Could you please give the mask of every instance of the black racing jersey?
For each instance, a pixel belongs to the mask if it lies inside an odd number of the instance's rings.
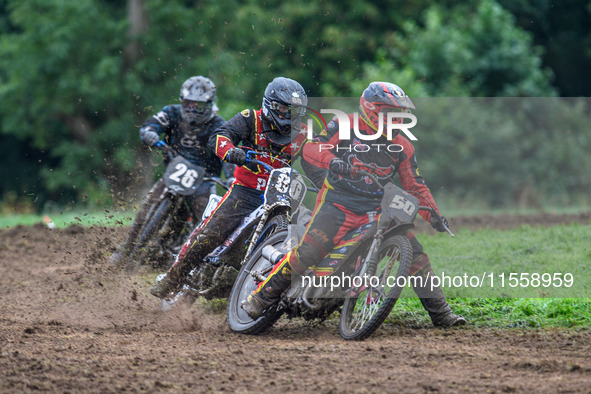
[[[140,129],[140,138],[143,138],[146,131],[154,131],[160,135],[165,134],[164,141],[182,156],[192,163],[206,168],[206,176],[219,176],[222,166],[222,161],[216,156],[214,151],[208,147],[208,141],[215,131],[226,122],[220,115],[215,115],[211,120],[200,125],[201,127],[195,130],[189,130],[187,124],[181,120],[181,105],[168,105],[155,115],[146,121]]]
[[[267,139],[264,122],[261,116],[261,110],[246,109],[234,116],[220,128],[216,132],[210,139],[209,146],[220,158],[224,158],[228,150],[239,145],[268,154],[263,156],[257,156],[257,159],[275,168],[282,168],[291,162],[291,143],[284,146],[275,146]],[[237,166],[234,173],[235,183],[261,191],[265,190],[270,172],[262,166],[255,163],[247,163],[242,166]]]

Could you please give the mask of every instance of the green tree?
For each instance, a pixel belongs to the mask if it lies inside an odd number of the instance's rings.
[[[379,51],[376,62],[366,63],[364,69],[366,78],[391,80],[398,77],[409,94],[429,96],[476,96],[480,97],[553,96],[557,93],[551,85],[552,71],[542,68],[542,48],[533,45],[531,34],[516,26],[514,17],[493,0],[474,1],[446,9],[436,4],[425,11],[423,24],[413,21],[405,23],[403,32],[397,36],[392,51]]]
[[[558,2],[547,0],[497,0],[500,4],[515,16],[517,25],[532,33],[535,44],[545,48],[542,58],[545,66],[551,68],[555,76],[555,84],[562,97],[591,96],[591,78],[587,77],[591,64],[591,3],[587,0],[565,0]]]
[[[30,144],[32,148],[49,154],[48,160],[39,164],[39,174],[47,190],[55,194],[50,198],[63,201],[104,197],[107,177],[117,173],[121,164],[113,164],[108,168],[103,164],[111,159],[109,152],[114,142],[127,142],[127,133],[109,132],[115,117],[120,116],[127,99],[116,87],[125,83],[125,74],[121,70],[120,51],[124,43],[125,24],[121,22],[121,9],[88,0],[76,2],[62,1],[47,2],[31,0],[9,2],[10,21],[18,30],[2,35],[0,43],[0,66],[2,81],[0,91],[2,130]],[[128,125],[134,123],[127,118]],[[98,131],[102,127],[106,127],[105,131]]]
[[[411,96],[551,96],[557,93],[551,85],[552,74],[543,66],[544,52],[535,43],[543,43],[537,31],[525,32],[524,15],[535,11],[537,3],[546,7],[535,17],[557,30],[556,37],[585,31],[581,15],[572,29],[566,22],[554,23],[553,18],[569,16],[582,0],[569,0],[566,10],[551,8],[547,0],[519,0],[514,7],[500,0],[517,18],[492,0],[352,1],[327,0],[303,3],[245,0],[129,0],[125,3],[113,0],[48,1],[34,0],[0,0],[0,132],[5,136],[0,151],[1,172],[6,181],[0,186],[0,193],[12,190],[27,194],[40,207],[47,199],[63,203],[107,203],[114,197],[125,200],[143,195],[137,192],[150,184],[159,159],[138,141],[138,125],[166,104],[177,102],[179,85],[189,76],[199,74],[211,77],[218,87],[218,102],[223,116],[229,118],[244,107],[259,107],[266,83],[279,74],[299,80],[311,96],[358,96],[371,80],[397,81]],[[534,145],[507,153],[508,157],[529,157],[531,170],[542,160]],[[480,151],[490,139],[465,137],[466,145]],[[544,134],[533,134],[526,139],[537,142],[553,136],[548,128],[541,128]],[[424,137],[420,146],[427,151],[437,146]],[[514,137],[510,128],[501,133],[503,142]],[[16,178],[7,170],[16,163],[20,170]],[[572,80],[586,77],[580,67]],[[577,145],[571,156],[580,157]],[[490,185],[480,185],[478,190],[489,190]],[[469,149],[462,148],[468,162]],[[544,35],[553,32],[544,26]]]

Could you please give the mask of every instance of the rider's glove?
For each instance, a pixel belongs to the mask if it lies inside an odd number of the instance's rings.
[[[150,146],[154,146],[160,139],[159,134],[153,131],[146,131],[143,136],[143,142],[146,144]]]
[[[246,154],[242,149],[235,147],[230,149],[226,152],[224,159],[224,160],[229,163],[235,164],[239,166],[245,165],[246,161]]]
[[[330,171],[338,175],[347,176],[351,177],[352,170],[352,166],[347,163],[341,159],[334,157],[329,163],[329,167]]]
[[[445,232],[447,227],[448,228],[449,228],[449,224],[446,218],[442,216],[441,217],[441,221],[438,220],[435,216],[431,216],[430,219],[430,223],[431,225],[436,231],[441,232]]]

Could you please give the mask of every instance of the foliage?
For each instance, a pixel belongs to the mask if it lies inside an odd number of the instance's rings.
[[[436,4],[425,11],[423,26],[412,20],[405,23],[403,33],[395,37],[396,45],[388,52],[384,50],[378,52],[376,62],[366,62],[364,70],[368,80],[397,80],[411,96],[444,97],[466,96],[471,97],[513,97],[518,96],[543,97],[556,95],[555,89],[550,87],[551,71],[542,67],[541,59],[542,47],[532,45],[531,35],[515,25],[514,17],[492,0],[471,2],[449,9]]]
[[[588,99],[540,98],[418,98],[414,100],[418,122],[415,132],[419,140],[414,143],[420,170],[436,197],[456,200],[455,206],[470,201],[479,201],[481,207],[508,207],[512,206],[538,208],[553,206],[565,206],[588,203],[587,197],[591,191],[591,174],[585,170],[591,166],[591,157],[586,153],[591,147],[591,135],[585,132],[589,119],[589,104]]]
[[[357,96],[370,80],[384,79],[397,82],[413,96],[549,96],[557,94],[547,64],[556,64],[561,49],[554,46],[545,54],[539,45],[547,42],[524,31],[524,18],[533,13],[542,33],[554,31],[589,34],[579,22],[571,31],[568,23],[560,23],[562,10],[550,9],[545,0],[522,0],[515,6],[499,0],[517,19],[494,1],[420,0],[412,2],[384,1],[327,1],[302,3],[246,0],[212,1],[147,0],[136,2],[143,6],[145,20],[136,21],[128,15],[125,2],[90,0],[70,1],[0,0],[0,125],[6,144],[0,147],[1,176],[11,180],[0,185],[0,198],[12,191],[41,211],[46,204],[108,206],[115,200],[137,200],[152,182],[160,159],[142,146],[136,133],[139,125],[164,105],[177,102],[179,85],[189,76],[199,74],[211,77],[218,85],[218,103],[226,119],[245,107],[259,107],[264,86],[275,76],[284,75],[299,80],[311,96]],[[528,147],[517,147],[506,154],[521,160],[524,149],[531,153],[519,166],[520,177],[529,170],[545,171],[543,155],[537,144],[548,135],[533,136]],[[479,141],[467,135],[457,135],[458,140],[467,142],[462,152],[481,152],[493,137]],[[586,180],[579,172],[570,173],[569,187],[583,193],[579,183]],[[574,167],[566,156],[583,157],[583,148],[566,154],[566,149],[558,157],[565,157],[569,171]],[[478,198],[487,198],[491,185],[473,185]],[[490,204],[506,203],[506,195],[499,194],[486,201]],[[580,1],[572,0],[564,11],[567,16]],[[546,183],[562,178],[561,171],[555,171]],[[17,180],[8,170],[14,166],[20,169]],[[451,183],[445,186],[458,189],[465,186]],[[504,141],[514,137],[507,128]],[[579,148],[575,137],[568,147]],[[463,181],[470,178],[460,177],[448,181]],[[539,2],[545,11],[535,11]],[[562,162],[553,156],[559,169]]]

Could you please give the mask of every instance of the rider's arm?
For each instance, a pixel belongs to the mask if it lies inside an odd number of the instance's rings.
[[[412,194],[419,198],[420,205],[432,207],[439,213],[436,203],[429,189],[426,185],[423,177],[420,175],[413,145],[405,138],[399,135],[394,141],[394,142],[403,146],[403,150],[400,157],[401,161],[398,171],[400,181],[403,189],[414,192]],[[424,210],[420,210],[419,214],[428,222],[431,216],[430,212]]]
[[[334,120],[330,122],[326,131],[316,138],[309,140],[305,143],[302,149],[302,160],[313,166],[325,169],[328,169],[330,161],[336,157],[333,151],[340,142],[338,130],[338,122]]]
[[[153,142],[154,137],[153,133],[155,133],[159,136],[163,133],[168,133],[173,122],[173,117],[174,117],[172,113],[173,109],[171,106],[165,106],[162,110],[150,118],[140,127],[139,132],[139,136],[143,143],[149,145],[153,145],[154,141]]]
[[[249,134],[252,128],[250,123],[254,122],[256,115],[254,110],[244,110],[234,116],[227,122],[216,130],[209,140],[208,147],[214,151],[219,158],[224,159],[225,156],[228,150],[237,146],[242,140],[248,140]]]

